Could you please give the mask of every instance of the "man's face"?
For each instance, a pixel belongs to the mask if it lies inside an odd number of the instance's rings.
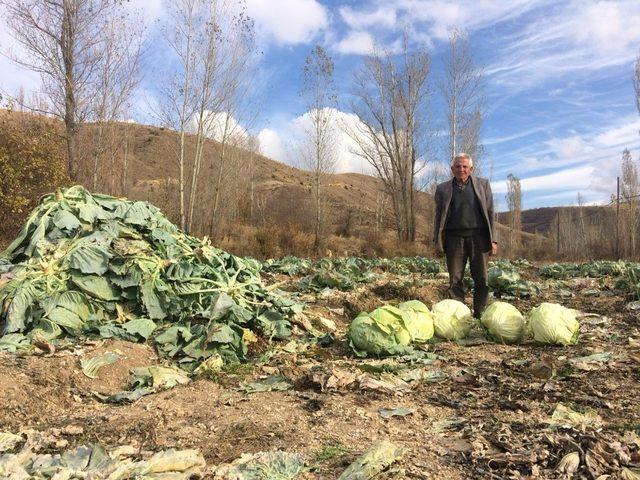
[[[472,172],[474,167],[470,165],[469,159],[464,158],[462,159],[457,159],[451,168],[452,173],[458,182],[466,182]]]

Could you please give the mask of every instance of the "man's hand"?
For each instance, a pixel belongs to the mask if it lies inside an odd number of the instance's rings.
[[[493,256],[497,256],[498,246],[497,242],[492,242],[492,247],[490,255]]]

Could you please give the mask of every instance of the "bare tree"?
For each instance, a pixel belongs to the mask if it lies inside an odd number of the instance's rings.
[[[639,114],[640,112],[640,54],[636,60],[633,78],[632,77],[635,93],[636,104]]]
[[[512,255],[516,252],[520,245],[522,226],[521,216],[522,214],[522,196],[520,180],[512,174],[507,175],[507,194],[506,198],[509,212],[509,248]]]
[[[222,144],[219,155],[214,183],[213,218],[217,212],[228,144],[237,141],[243,143],[249,138],[233,115],[238,115],[240,99],[247,92],[244,88],[252,63],[250,59],[253,50],[254,28],[252,20],[246,16],[243,5],[224,0],[205,1],[201,7],[204,11],[200,37],[205,41],[196,51],[197,59],[194,82],[196,105],[192,123],[196,144],[190,189],[189,209],[187,229],[192,229],[205,141],[207,137],[212,138]]]
[[[105,40],[105,20],[111,17],[115,10],[120,8],[119,3],[106,0],[4,0],[9,28],[13,36],[24,47],[25,57],[12,57],[15,62],[40,74],[52,110],[40,113],[53,114],[64,120],[70,177],[76,179],[78,174],[78,151],[77,138],[79,125],[87,118],[95,92],[95,71],[102,57]]]
[[[638,168],[631,155],[629,150],[625,149],[623,153],[621,167],[622,171],[621,184],[621,193],[624,200],[623,210],[625,219],[622,223],[627,232],[627,252],[634,259],[637,251],[636,247],[638,230],[640,226],[640,180],[638,174]]]
[[[452,162],[456,152],[467,152],[474,160],[474,164],[476,175],[480,170],[483,149],[480,143],[480,135],[484,117],[484,73],[476,64],[470,45],[468,34],[460,29],[454,29],[449,38],[449,47],[444,66],[444,78],[441,84],[441,88],[445,103],[448,135],[448,163]]]
[[[354,152],[371,164],[384,185],[385,190],[391,200],[399,241],[414,241],[416,232],[415,219],[415,186],[416,166],[426,149],[424,142],[428,129],[425,121],[429,94],[427,80],[430,69],[429,53],[422,46],[413,52],[409,51],[408,40],[405,34],[402,52],[397,56],[385,51],[374,52],[365,59],[362,67],[354,75],[355,90],[352,108],[360,122],[348,133],[357,145]]]
[[[255,136],[251,136],[248,141],[247,148],[249,155],[249,172],[248,176],[249,180],[249,197],[248,220],[251,225],[255,224],[255,184],[255,163],[256,157],[259,153],[260,147],[259,139]]]
[[[305,167],[311,171],[313,182],[314,212],[314,250],[318,253],[321,247],[323,226],[322,181],[326,175],[334,172],[337,164],[335,110],[337,98],[333,81],[334,64],[328,53],[321,46],[317,45],[306,58],[303,70],[303,86],[300,93],[305,100],[310,123],[309,127],[305,129],[305,138],[301,150],[302,159]]]
[[[142,50],[142,41],[143,23],[137,15],[130,14],[109,18],[104,31],[104,40],[102,54],[96,66],[96,94],[91,106],[90,119],[96,124],[97,134],[92,142],[93,148],[93,189],[97,189],[99,164],[102,157],[108,154],[111,160],[111,175],[112,182],[111,193],[115,192],[115,155],[120,146],[120,139],[113,127],[113,121],[124,118],[128,110],[133,94],[140,82],[140,58]]]
[[[176,148],[176,157],[179,169],[179,219],[181,228],[186,229],[187,221],[185,202],[186,137],[190,119],[195,110],[194,75],[197,60],[196,51],[197,46],[202,44],[197,36],[198,17],[198,7],[200,0],[178,0],[166,3],[168,10],[167,21],[163,27],[163,32],[170,51],[174,56],[176,61],[173,66],[171,74],[161,76],[164,80],[159,87],[160,94],[157,108],[153,113],[163,126],[174,129],[178,134],[178,142]]]

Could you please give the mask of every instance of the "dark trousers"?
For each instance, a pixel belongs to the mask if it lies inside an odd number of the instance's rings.
[[[445,248],[447,267],[449,274],[449,287],[447,291],[449,298],[464,302],[465,292],[463,281],[467,260],[470,261],[471,276],[474,282],[473,312],[475,317],[479,318],[486,306],[489,292],[487,271],[490,246],[485,233],[481,231],[477,233],[462,235],[446,231],[445,238]]]

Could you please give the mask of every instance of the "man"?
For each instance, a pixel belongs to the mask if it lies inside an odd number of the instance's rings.
[[[449,287],[447,293],[450,298],[464,302],[465,291],[463,285],[464,270],[468,259],[474,284],[473,313],[476,318],[480,317],[487,303],[489,290],[487,272],[488,256],[497,254],[497,245],[494,226],[494,218],[493,199],[490,184],[487,179],[471,176],[474,168],[472,159],[467,153],[460,153],[455,156],[451,169],[454,178],[437,186],[434,199],[435,203],[434,240],[438,252],[445,251],[449,278]]]

